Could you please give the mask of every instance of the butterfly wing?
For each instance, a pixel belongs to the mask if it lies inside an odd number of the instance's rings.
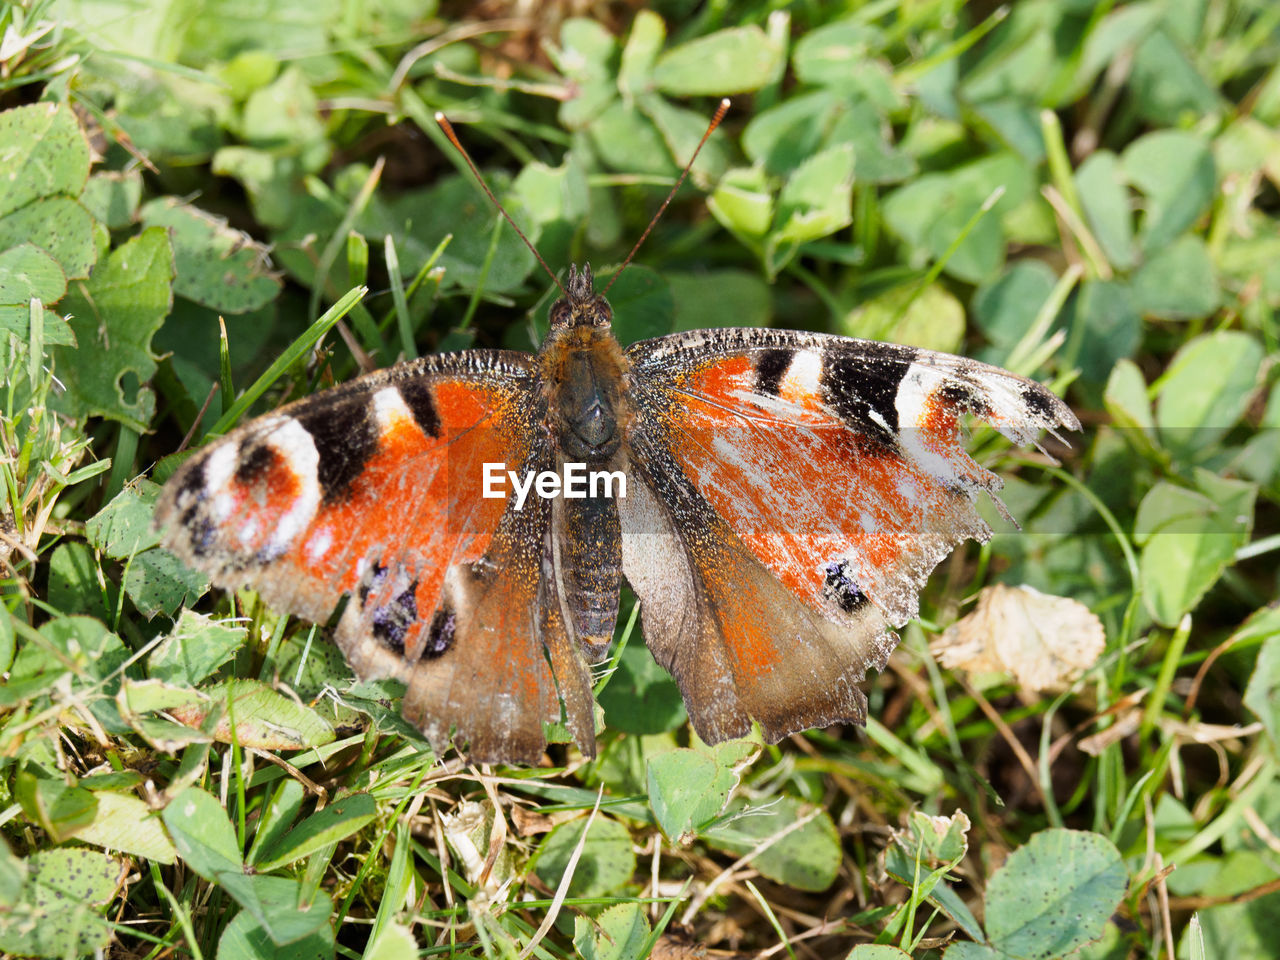
[[[284,407],[217,440],[185,463],[166,485],[157,508],[157,523],[167,527],[165,544],[224,588],[250,585],[272,606],[320,623],[348,596],[334,637],[359,676],[401,679],[408,686],[401,710],[441,751],[450,740],[467,743],[473,759],[536,762],[544,745],[542,721],[560,719],[555,683],[581,685],[583,673],[571,645],[559,641],[556,623],[538,615],[549,510],[532,499],[518,512],[506,500],[483,495],[484,463],[500,463],[519,471],[546,469],[552,460],[549,444],[537,428],[544,406],[532,357],[506,351],[474,351],[402,364]],[[590,724],[579,719],[570,728],[591,732]],[[543,652],[544,640],[553,653],[550,666]]]
[[[644,474],[639,493],[623,502],[624,571],[643,604],[646,639],[680,684],[696,729],[704,739],[740,735],[757,719],[770,741],[814,725],[865,719],[865,699],[855,686],[869,667],[882,668],[896,640],[888,631],[917,615],[919,590],[936,564],[966,537],[985,541],[991,532],[973,507],[979,491],[995,495],[1001,481],[967,456],[959,430],[960,413],[976,413],[1018,443],[1033,442],[1042,429],[1079,426],[1068,408],[1041,386],[991,366],[912,348],[840,337],[757,329],[729,329],[676,334],[630,347],[635,412],[629,437],[634,472]]]

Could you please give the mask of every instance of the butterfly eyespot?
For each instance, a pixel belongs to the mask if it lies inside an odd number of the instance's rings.
[[[410,628],[418,619],[416,599],[417,583],[415,579],[404,591],[382,606],[375,608],[371,617],[373,634],[385,646],[397,653],[403,654],[405,647],[405,638]]]
[[[456,618],[453,611],[442,607],[436,611],[428,630],[428,636],[421,655],[421,659],[433,659],[444,654],[453,644],[456,626]]]
[[[384,646],[398,654],[404,654],[406,636],[410,628],[419,620],[416,599],[418,580],[411,581],[403,590],[378,605],[370,607],[369,602],[370,597],[381,598],[389,575],[388,567],[374,562],[370,574],[357,590],[362,608],[368,618],[373,636]]]
[[[824,593],[829,597],[833,598],[842,611],[849,614],[869,600],[853,579],[847,575],[847,561],[842,559],[828,564],[825,568],[825,576]]]

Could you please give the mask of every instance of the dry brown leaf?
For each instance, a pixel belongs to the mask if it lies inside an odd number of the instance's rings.
[[[1105,648],[1105,634],[1100,621],[1086,606],[1072,599],[1045,594],[1028,586],[1011,587],[999,584],[983,589],[975,609],[932,641],[929,649],[943,666],[973,673],[1011,674],[1019,685],[1030,692],[1061,689],[1090,667]]]

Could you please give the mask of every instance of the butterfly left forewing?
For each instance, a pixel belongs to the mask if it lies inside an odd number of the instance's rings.
[[[189,460],[167,484],[157,507],[157,523],[167,528],[164,543],[222,587],[252,586],[274,607],[322,623],[344,596],[348,599],[334,637],[359,676],[400,678],[408,687],[403,711],[442,749],[451,738],[470,743],[474,758],[534,761],[541,752],[543,720],[559,718],[554,679],[542,651],[542,628],[535,614],[548,517],[542,508],[512,517],[511,501],[483,496],[484,463],[503,463],[519,471],[549,466],[549,447],[536,427],[542,395],[532,358],[518,353],[476,351],[403,364],[287,406],[212,443]],[[508,608],[513,599],[523,602],[523,617]]]

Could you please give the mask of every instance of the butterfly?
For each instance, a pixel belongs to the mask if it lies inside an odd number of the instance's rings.
[[[185,462],[163,488],[156,514],[167,546],[222,587],[252,586],[273,607],[322,624],[346,598],[333,636],[357,675],[403,682],[402,712],[440,753],[453,742],[477,762],[537,763],[546,747],[544,723],[561,721],[585,756],[596,755],[591,667],[608,657],[624,578],[640,602],[644,642],[679,686],[695,732],[708,744],[746,735],[756,723],[769,743],[811,727],[866,720],[867,700],[859,685],[869,669],[881,670],[898,639],[892,631],[918,614],[918,593],[933,568],[964,539],[986,540],[992,533],[974,506],[981,493],[995,497],[1002,482],[967,455],[961,431],[963,413],[983,418],[1016,444],[1034,443],[1042,431],[1080,427],[1070,409],[1042,385],[990,365],[906,346],[815,333],[759,328],[696,330],[621,346],[611,331],[612,309],[588,267],[571,266],[538,353],[475,349],[402,363],[289,404],[212,442]]]

